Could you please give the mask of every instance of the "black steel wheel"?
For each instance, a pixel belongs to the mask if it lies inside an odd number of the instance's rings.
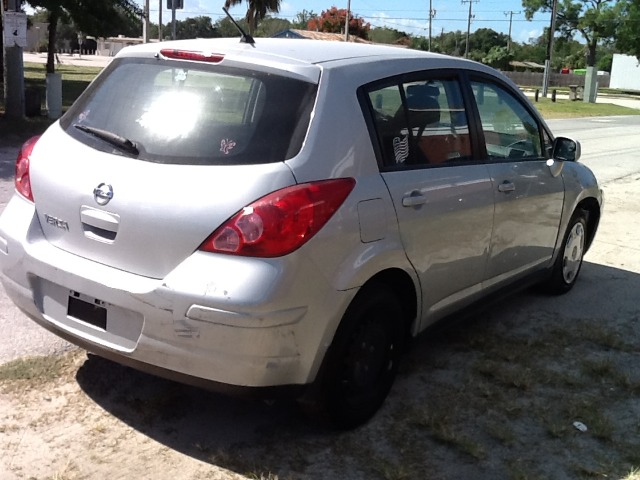
[[[396,375],[404,335],[402,309],[396,296],[388,289],[380,285],[372,285],[361,291],[347,310],[328,354],[328,368],[325,374],[325,389],[327,411],[336,425],[342,428],[352,428],[365,422],[374,415],[384,401],[390,390]]]

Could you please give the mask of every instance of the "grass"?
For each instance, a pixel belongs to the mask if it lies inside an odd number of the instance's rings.
[[[62,357],[54,356],[47,356],[43,357],[30,357],[16,360],[0,365],[0,383],[10,382],[25,381],[46,383],[48,381],[58,377],[61,373],[65,365],[65,362]]]
[[[99,67],[93,67],[66,65],[58,65],[55,72],[62,75],[63,87],[63,109],[69,108],[77,98],[102,69]],[[41,91],[43,100],[42,107],[45,108],[46,70],[44,64],[30,63],[24,63],[25,85],[26,88],[35,88]]]
[[[68,109],[89,84],[102,69],[98,67],[91,67],[67,65],[57,65],[56,72],[62,75],[63,111]],[[44,116],[29,117],[18,121],[11,121],[0,115],[0,138],[13,143],[21,143],[32,136],[40,134],[55,121]],[[25,88],[37,90],[41,95],[41,110],[46,111],[46,72],[44,64],[30,63],[24,63]],[[0,96],[0,113],[4,114],[4,98]]]
[[[538,102],[532,101],[535,106],[545,119],[572,118],[603,116],[634,115],[640,115],[640,109],[634,109],[617,105],[604,103],[586,103],[582,101],[573,101],[566,99],[559,99],[555,102],[552,102],[550,97],[546,98],[540,97]]]

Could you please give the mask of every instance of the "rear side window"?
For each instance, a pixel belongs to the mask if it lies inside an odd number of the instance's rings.
[[[283,161],[296,155],[301,147],[308,125],[316,90],[313,84],[273,74],[219,66],[201,65],[194,63],[136,59],[123,59],[114,63],[79,99],[63,118],[61,124],[71,136],[100,150],[116,153],[122,153],[111,144],[87,132],[91,129],[99,129],[127,139],[136,144],[139,153],[133,155],[140,159],[162,163],[207,164],[232,164],[265,163]]]
[[[467,117],[464,107],[460,87],[457,79],[425,79],[374,88],[368,91],[368,95],[384,165],[388,167],[397,168],[416,166],[432,166],[472,161],[472,154]]]

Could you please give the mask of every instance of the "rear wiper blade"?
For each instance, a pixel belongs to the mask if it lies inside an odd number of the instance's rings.
[[[73,124],[75,128],[99,138],[107,142],[125,152],[136,155],[140,154],[136,143],[124,137],[109,131],[80,124]]]

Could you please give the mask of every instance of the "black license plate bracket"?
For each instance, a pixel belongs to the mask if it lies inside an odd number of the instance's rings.
[[[72,318],[79,321],[93,326],[106,331],[107,325],[107,309],[103,306],[103,302],[97,299],[92,301],[88,299],[81,298],[77,292],[72,292],[69,298],[67,315]]]

